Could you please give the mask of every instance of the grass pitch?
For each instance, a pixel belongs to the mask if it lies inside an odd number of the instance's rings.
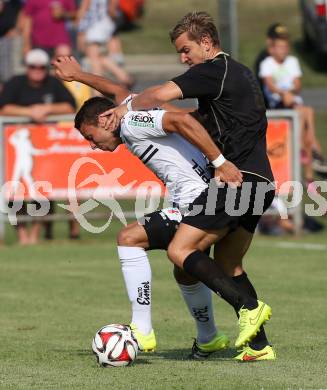
[[[132,367],[102,369],[97,366],[91,351],[91,340],[96,330],[105,324],[115,322],[128,323],[130,319],[129,306],[115,250],[114,236],[118,226],[113,226],[107,235],[100,238],[84,234],[81,242],[73,243],[63,240],[26,248],[11,246],[0,248],[0,293],[1,305],[0,328],[0,388],[7,389],[129,389],[133,388],[160,389],[322,389],[327,387],[325,356],[326,352],[326,298],[327,294],[326,255],[326,233],[304,237],[298,240],[257,237],[247,257],[246,268],[259,293],[273,308],[273,316],[266,328],[270,339],[277,351],[278,360],[274,362],[238,363],[232,360],[236,350],[231,349],[212,357],[208,362],[194,362],[186,360],[195,334],[194,326],[171,275],[171,267],[163,252],[157,251],[150,254],[153,273],[153,321],[158,341],[158,351],[153,354],[140,354]],[[217,324],[235,341],[237,334],[236,319],[231,308],[222,299],[214,298]]]
[[[9,246],[0,248],[0,389],[11,389],[140,389],[327,389],[326,362],[326,312],[327,278],[326,263],[327,233],[294,239],[256,237],[246,260],[246,269],[259,294],[273,309],[273,316],[266,329],[271,342],[276,349],[278,359],[274,362],[237,363],[231,359],[237,352],[232,348],[204,362],[186,361],[195,333],[194,325],[172,277],[171,267],[164,253],[159,251],[150,253],[153,275],[153,323],[159,347],[155,354],[140,354],[132,367],[102,369],[97,366],[91,351],[91,340],[96,330],[107,323],[130,321],[130,310],[116,253],[114,236],[119,227],[115,224],[105,236],[97,237],[84,233],[80,242],[66,242],[66,224],[56,224],[56,236],[60,240],[26,248],[9,245],[15,241],[13,230],[7,241]],[[269,0],[262,2],[251,0],[241,0],[240,5],[240,59],[251,66],[254,57],[263,44],[263,35],[268,24],[277,21],[287,23],[292,33],[293,42],[299,40],[300,26],[296,0]],[[206,9],[213,15],[216,11],[216,0],[209,0],[204,8],[201,0],[166,0],[162,2],[148,2],[143,30],[123,37],[127,53],[174,53],[166,32],[177,19],[190,9]],[[236,318],[233,311],[222,299],[214,298],[217,325],[235,341],[237,334]],[[305,68],[305,84],[309,86],[326,85],[326,76]],[[325,126],[327,115],[323,113],[318,116],[318,132],[327,151]]]

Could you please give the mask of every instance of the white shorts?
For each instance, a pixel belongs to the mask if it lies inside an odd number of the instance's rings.
[[[85,38],[87,43],[96,43],[103,44],[108,42],[111,38],[115,30],[115,23],[109,17],[103,19],[88,27],[86,31]]]

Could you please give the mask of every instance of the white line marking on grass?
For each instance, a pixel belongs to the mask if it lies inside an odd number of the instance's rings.
[[[262,245],[259,246],[267,246],[280,248],[285,249],[297,249],[312,250],[323,251],[327,250],[327,245],[322,244],[308,243],[300,243],[284,241],[274,242],[276,243],[270,242],[261,242]]]

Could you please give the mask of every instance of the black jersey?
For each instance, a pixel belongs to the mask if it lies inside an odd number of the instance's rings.
[[[259,174],[272,181],[273,177],[266,151],[266,137],[267,121],[265,113],[266,109],[261,91],[255,76],[250,69],[234,60],[226,54],[221,52],[214,59],[193,66],[188,71],[172,80],[180,88],[184,98],[198,98],[198,112],[203,119],[203,123],[210,135],[225,157],[232,162],[240,169]]]

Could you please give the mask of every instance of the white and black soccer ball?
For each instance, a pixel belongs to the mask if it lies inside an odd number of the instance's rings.
[[[111,324],[103,327],[95,333],[92,343],[92,349],[100,366],[105,367],[118,367],[130,365],[136,358],[138,350],[138,344],[131,331],[130,327],[126,325],[116,324]]]

